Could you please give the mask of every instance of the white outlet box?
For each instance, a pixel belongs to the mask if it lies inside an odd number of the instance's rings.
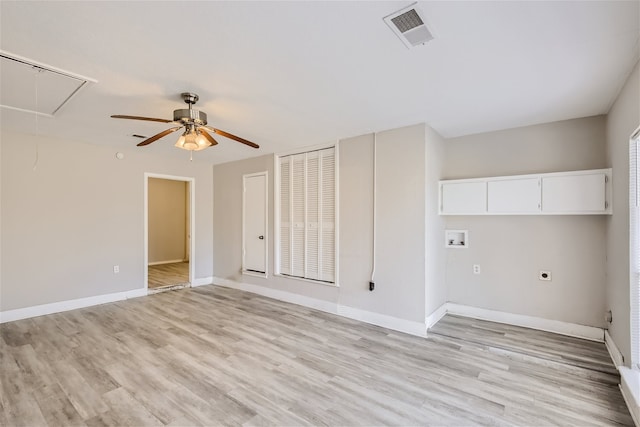
[[[114,265],[113,268],[113,273],[115,274],[119,273],[120,269],[119,270],[119,265]]]
[[[552,280],[552,276],[551,271],[544,270],[540,270],[539,273],[539,280],[542,281],[550,281]]]
[[[476,274],[476,275],[481,273],[481,270],[480,265],[476,264],[474,265],[473,266],[473,273]]]

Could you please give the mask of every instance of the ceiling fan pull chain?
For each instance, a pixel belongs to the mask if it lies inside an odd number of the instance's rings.
[[[192,163],[193,159],[193,150],[190,150],[190,160]]]

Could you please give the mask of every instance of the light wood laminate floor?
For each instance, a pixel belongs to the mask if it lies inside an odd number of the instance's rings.
[[[173,263],[148,266],[148,289],[154,289],[178,285],[187,285],[189,282],[189,262],[180,262],[178,263]]]
[[[244,292],[213,286],[202,286],[0,325],[0,425],[137,425],[457,425],[572,425],[633,425],[617,386],[618,376],[603,369],[566,363],[556,355],[578,351],[587,359],[599,359],[599,343],[572,342],[565,348],[565,337],[546,337],[543,342],[552,349],[553,358],[507,349],[504,340],[538,340],[530,331],[509,327],[507,339],[496,325],[445,316],[444,323],[463,329],[466,320],[470,328],[493,330],[500,343],[491,343],[489,332],[482,342],[448,335],[442,329],[427,340]]]

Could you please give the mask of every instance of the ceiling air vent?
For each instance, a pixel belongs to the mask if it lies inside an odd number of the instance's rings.
[[[413,4],[385,17],[384,20],[389,27],[408,48],[412,48],[426,43],[435,37],[427,27],[421,11],[416,6],[417,2]]]
[[[82,89],[97,80],[63,70],[4,51],[0,50],[0,107],[31,113],[35,113],[52,117]]]

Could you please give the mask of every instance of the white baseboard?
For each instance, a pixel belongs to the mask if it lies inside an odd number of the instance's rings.
[[[337,314],[341,316],[390,329],[417,336],[426,337],[426,328],[424,323],[399,318],[356,308],[342,305],[338,305],[338,310]]]
[[[188,260],[181,259],[178,259],[174,260],[168,260],[162,261],[150,262],[149,261],[148,266],[162,265],[165,264],[180,263],[185,262]]]
[[[640,372],[636,370],[622,366],[618,368],[620,373],[621,379],[620,389],[634,422],[635,426],[639,427],[640,417]]]
[[[334,302],[315,299],[297,294],[257,285],[249,284],[232,280],[214,277],[214,284],[245,291],[287,302],[342,316],[367,323],[410,334],[424,337],[426,334],[426,329],[423,323],[398,318],[338,304]]]
[[[446,315],[447,311],[447,304],[449,303],[444,303],[433,312],[425,318],[425,322],[427,330],[428,329],[430,328],[434,325],[443,317]]]
[[[222,278],[214,277],[213,284],[245,291],[287,302],[304,306],[333,314],[337,314],[337,303],[307,297],[297,294],[257,285],[250,284]]]
[[[600,328],[547,319],[517,314],[509,313],[463,305],[450,302],[446,304],[446,312],[456,315],[524,327],[561,334],[600,342],[604,342],[604,330]]]
[[[606,347],[615,366],[619,367],[624,365],[624,358],[622,354],[609,333],[607,329],[604,332],[604,339]]]
[[[207,276],[209,277],[197,278],[191,283],[191,287],[196,287],[201,286],[208,285],[212,284],[214,279],[213,276]]]
[[[4,323],[34,317],[61,312],[123,300],[147,295],[147,289],[142,288],[133,290],[114,293],[71,300],[52,303],[29,307],[0,312],[0,323]]]

